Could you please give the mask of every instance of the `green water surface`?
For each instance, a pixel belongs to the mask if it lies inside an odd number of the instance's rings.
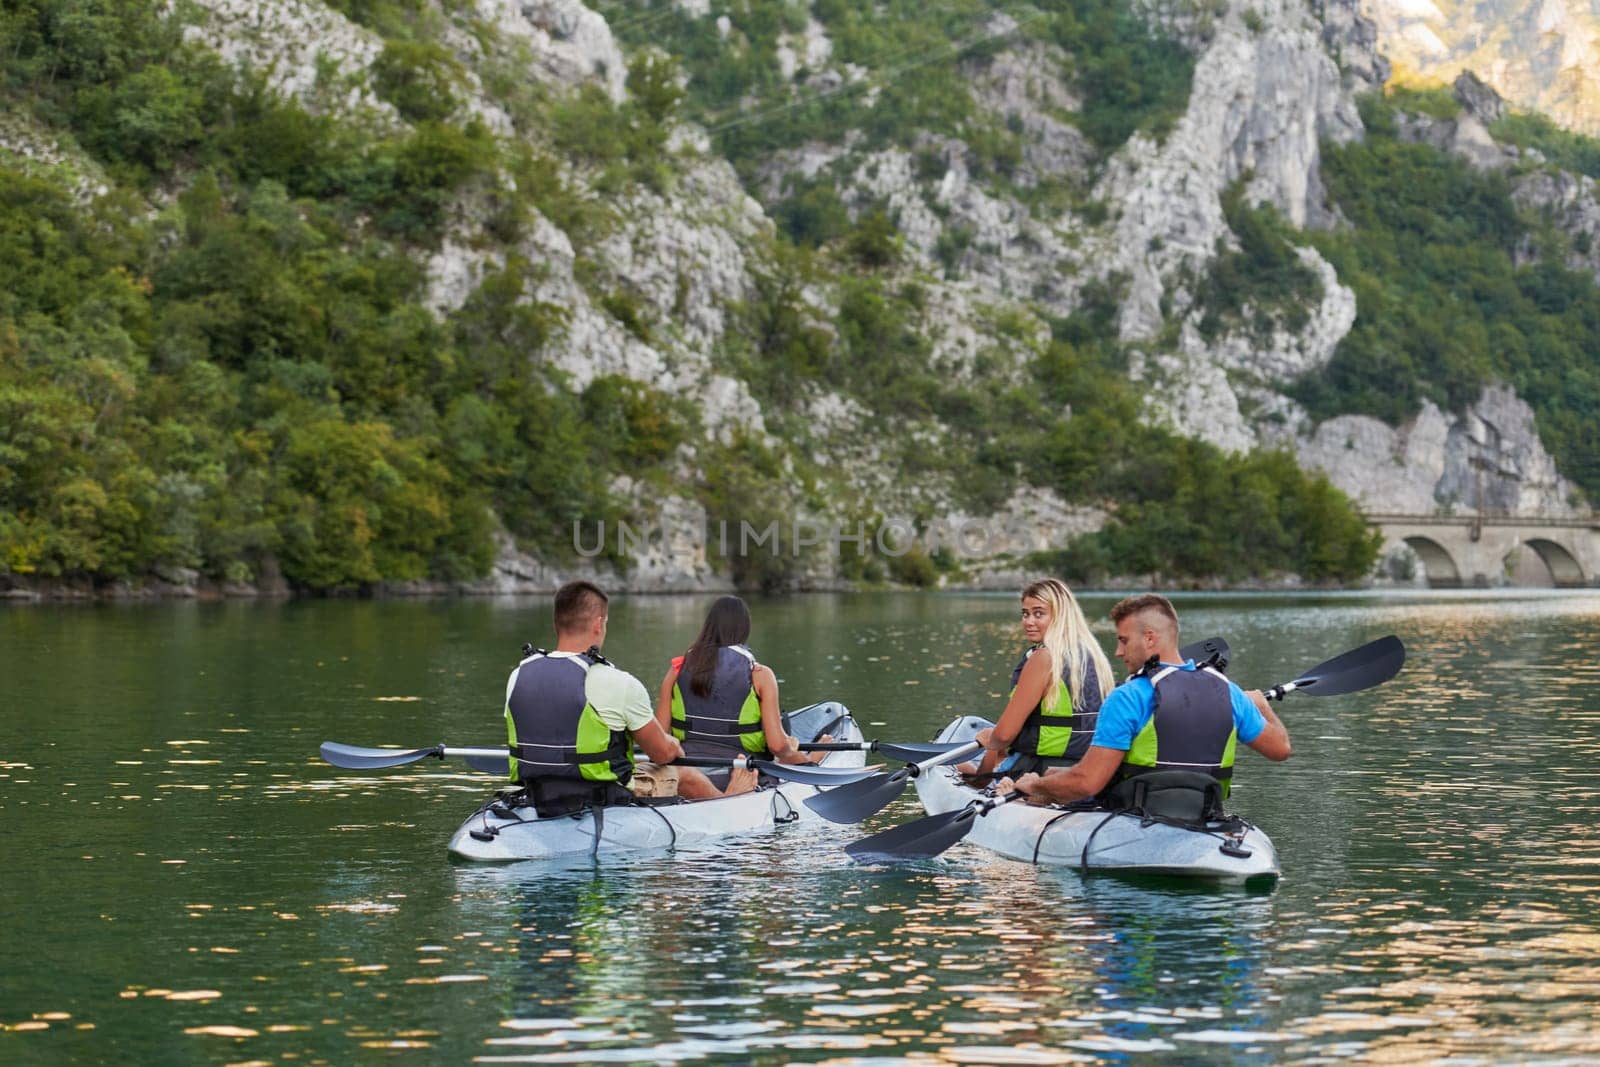
[[[22,606],[0,608],[0,1062],[344,1063],[391,1057],[412,1062],[1049,1063],[1096,1060],[1195,1062],[1593,1062],[1600,1057],[1600,879],[1599,596],[1547,592],[1521,595],[1180,596],[1186,638],[1227,636],[1241,683],[1269,685],[1363,641],[1396,632],[1411,651],[1402,676],[1370,694],[1284,702],[1296,756],[1280,766],[1243,752],[1232,805],[1273,836],[1286,874],[1274,892],[1246,894],[1037,869],[961,844],[940,859],[896,869],[855,867],[836,845],[920,813],[913,792],[858,832],[817,823],[783,827],[697,851],[490,869],[448,863],[446,839],[493,783],[455,763],[351,773],[319,762],[317,743],[490,745],[503,737],[502,686],[524,640],[549,640],[546,599]],[[754,649],[779,672],[786,705],[839,698],[875,737],[924,740],[957,713],[995,714],[1020,646],[1011,596],[866,594],[755,601]],[[669,658],[691,640],[709,598],[618,598],[606,651],[654,690]],[[1084,606],[1101,621],[1112,598],[1088,595]]]

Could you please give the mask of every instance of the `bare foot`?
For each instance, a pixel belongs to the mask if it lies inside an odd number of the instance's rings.
[[[757,788],[758,776],[755,771],[747,767],[735,767],[730,772],[729,783],[723,792],[722,796],[730,796],[750,792]]]
[[[977,773],[977,764],[969,762],[955,764],[955,770],[963,776],[971,776]]]

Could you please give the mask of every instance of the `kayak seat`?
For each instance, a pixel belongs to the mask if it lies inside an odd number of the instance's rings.
[[[575,814],[594,808],[629,803],[634,799],[632,792],[613,783],[604,783],[589,785],[561,780],[526,779],[523,783],[523,789],[514,796],[512,807],[531,805],[540,819]]]
[[[1110,810],[1134,814],[1144,818],[1186,823],[1200,824],[1224,818],[1221,784],[1209,775],[1199,772],[1176,770],[1163,770],[1145,773],[1122,781],[1109,788],[1102,797],[1102,803]]]

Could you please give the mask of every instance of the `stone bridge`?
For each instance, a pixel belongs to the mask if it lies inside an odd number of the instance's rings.
[[[1365,518],[1384,535],[1386,553],[1403,544],[1411,549],[1423,566],[1428,585],[1438,588],[1530,584],[1576,587],[1600,585],[1600,515],[1580,518],[1542,518],[1477,514],[1443,516],[1368,513]],[[1529,552],[1544,567],[1549,581],[1540,581],[1537,564],[1530,567]]]

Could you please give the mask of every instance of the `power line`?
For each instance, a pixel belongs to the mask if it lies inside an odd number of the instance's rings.
[[[908,62],[879,71],[875,79],[856,82],[842,82],[836,86],[811,90],[811,94],[763,109],[741,115],[725,122],[706,127],[707,133],[714,136],[731,129],[803,106],[845,90],[861,88],[870,84],[881,85],[891,82],[907,72],[939,59],[957,56],[975,46],[1016,33],[1025,26],[1043,17],[1047,13],[1034,8],[1030,13],[1019,18],[1012,17],[1012,25],[979,34],[963,43],[948,45],[927,50]],[[986,17],[1010,13],[999,10],[986,13]]]

